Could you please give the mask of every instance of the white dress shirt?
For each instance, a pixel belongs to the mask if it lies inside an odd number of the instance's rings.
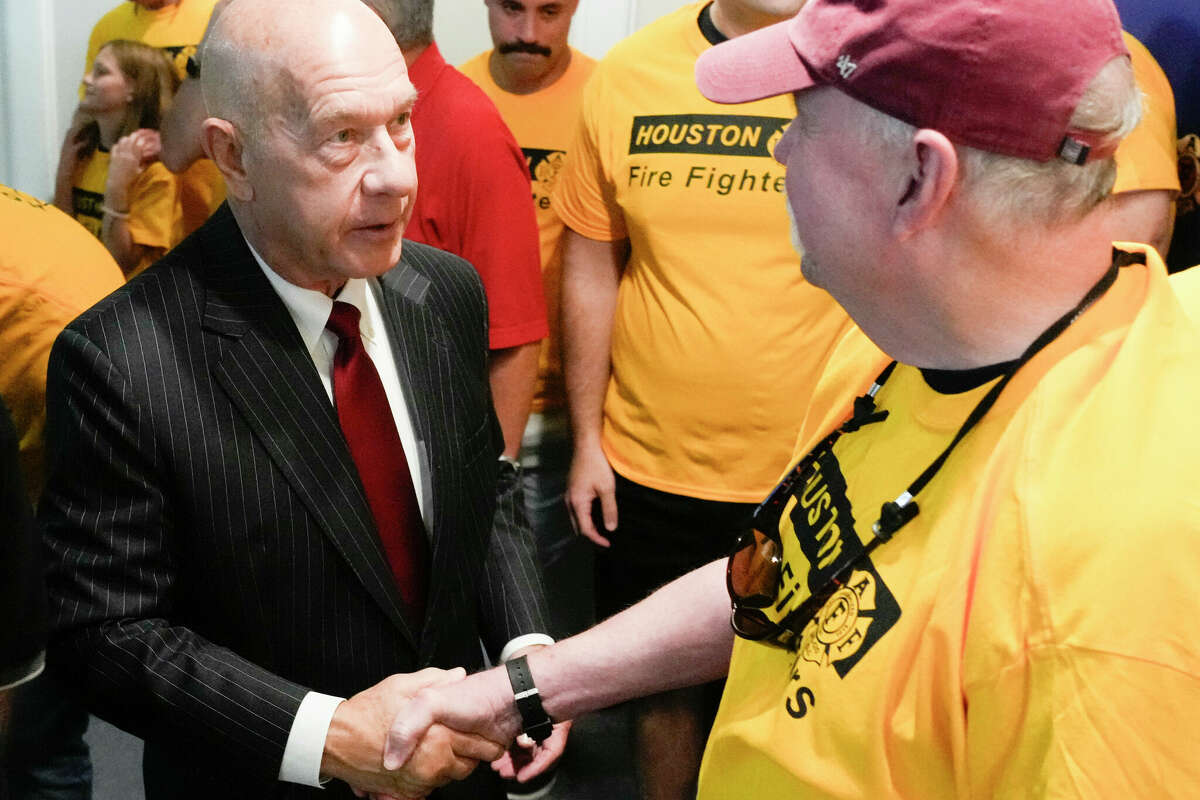
[[[408,463],[426,531],[432,530],[432,511],[425,490],[429,483],[428,465],[422,465],[421,453],[380,307],[380,288],[376,279],[350,279],[339,293],[337,299],[354,305],[360,312],[360,331],[364,347],[380,377]],[[289,312],[312,359],[331,403],[333,399],[332,371],[338,338],[325,327],[333,307],[333,299],[318,291],[305,289],[288,282],[268,266],[251,245],[251,253]],[[302,701],[290,730],[278,776],[280,780],[314,786],[320,786],[320,767],[329,726],[335,711],[344,698],[309,691]],[[550,644],[554,641],[546,634],[534,633],[515,638],[502,649],[501,662],[520,649],[537,644]]]

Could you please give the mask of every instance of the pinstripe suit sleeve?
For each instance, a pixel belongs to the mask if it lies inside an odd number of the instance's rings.
[[[489,398],[487,405],[489,419],[479,421],[489,427],[488,454],[494,466],[497,505],[492,524],[486,559],[479,586],[479,606],[484,643],[494,661],[507,642],[521,634],[549,632],[549,620],[544,587],[533,535],[524,511],[524,500],[520,481],[506,471],[497,459],[503,449],[502,431],[490,402],[487,367],[488,340],[486,295],[477,273],[465,261],[438,251],[412,248],[420,261],[424,262],[423,253],[436,254],[439,260],[435,282],[442,315],[453,323],[448,331],[463,355],[463,371],[481,382]]]
[[[549,633],[549,619],[543,580],[531,528],[527,520],[521,483],[515,473],[503,469],[497,477],[497,505],[485,567],[481,577],[480,598],[485,643],[492,661],[497,660],[501,649],[512,639],[526,633]]]
[[[49,579],[53,633],[49,661],[83,691],[89,707],[101,716],[143,737],[168,737],[177,742],[193,742],[226,753],[244,769],[270,776],[277,771],[293,717],[307,689],[272,674],[171,620],[179,572],[171,539],[179,533],[160,474],[165,470],[150,423],[152,398],[135,398],[126,379],[97,340],[110,347],[127,347],[132,336],[119,339],[99,325],[94,331],[77,324],[60,335],[50,361],[48,399],[48,448],[56,464],[39,512],[50,562]]]

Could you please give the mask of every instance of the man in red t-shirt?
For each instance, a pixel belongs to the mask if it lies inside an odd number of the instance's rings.
[[[419,97],[411,119],[417,144],[416,165],[420,186],[406,238],[444,249],[470,261],[483,280],[489,311],[490,382],[496,411],[504,433],[505,457],[516,457],[535,391],[541,340],[549,334],[541,278],[539,237],[534,209],[529,201],[530,179],[523,154],[491,100],[471,80],[445,62],[432,38],[433,0],[363,0],[388,24],[400,47]]]

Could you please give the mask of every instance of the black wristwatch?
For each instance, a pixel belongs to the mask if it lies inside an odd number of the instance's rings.
[[[507,671],[514,694],[514,701],[522,719],[523,732],[540,745],[552,732],[553,722],[543,707],[538,690],[535,685],[525,655],[506,661]]]

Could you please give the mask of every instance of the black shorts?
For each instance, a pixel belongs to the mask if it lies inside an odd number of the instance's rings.
[[[619,528],[606,535],[612,545],[608,548],[596,548],[595,566],[597,619],[604,619],[643,599],[661,586],[698,567],[728,555],[739,535],[749,527],[756,504],[713,501],[659,491],[616,475],[616,496]],[[593,520],[600,532],[605,531],[597,502],[593,509]]]

